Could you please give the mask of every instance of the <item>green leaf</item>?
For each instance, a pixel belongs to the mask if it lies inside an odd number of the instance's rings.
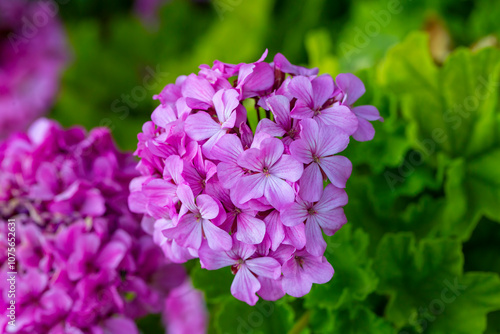
[[[199,262],[192,268],[190,274],[194,287],[204,292],[206,300],[210,302],[223,300],[228,297],[232,298],[230,291],[230,287],[234,278],[231,272],[230,268],[223,268],[219,270],[211,270],[211,271],[201,268]]]
[[[413,33],[404,42],[391,49],[379,67],[379,79],[382,84],[388,87],[396,94],[401,94],[402,110],[409,123],[407,130],[414,148],[422,151],[431,156],[441,149],[452,157],[474,155],[491,149],[495,144],[499,132],[495,123],[498,94],[498,74],[500,67],[500,51],[492,48],[483,49],[476,53],[463,49],[459,49],[450,55],[443,68],[438,68],[432,61],[429,51],[427,35],[421,33]]]
[[[379,79],[382,84],[390,87],[395,93],[424,92],[432,91],[438,89],[437,67],[433,62],[428,46],[429,41],[427,35],[415,32],[411,34],[401,43],[390,49],[385,58],[379,67]]]
[[[310,321],[310,326],[314,333],[339,333],[346,334],[369,333],[386,334],[395,333],[395,330],[388,321],[376,315],[366,307],[360,306],[353,306],[339,310],[313,310]]]
[[[500,150],[494,150],[478,156],[473,160],[467,162],[463,159],[454,160],[447,172],[447,180],[445,186],[447,201],[443,217],[442,233],[446,235],[454,235],[464,240],[468,239],[480,218],[484,215],[494,221],[500,222],[500,208],[498,204],[500,201],[500,169],[497,167],[500,162]]]
[[[426,306],[434,299],[439,297],[442,290],[447,283],[461,277],[463,261],[460,242],[453,240],[423,240],[417,246],[413,234],[406,233],[388,234],[383,238],[378,247],[373,267],[381,280],[377,292],[389,295],[390,299],[386,309],[386,317],[400,327],[407,324],[418,308]]]
[[[390,300],[386,308],[386,317],[400,328],[409,325],[419,331],[442,334],[449,333],[479,333],[485,330],[487,313],[500,309],[500,278],[497,274],[469,272],[462,276],[462,265],[463,261],[460,244],[457,240],[438,239],[421,241],[417,246],[411,234],[386,235],[379,246],[374,264],[380,279],[378,292],[390,295]]]
[[[135,321],[139,329],[142,333],[164,333],[165,331],[162,320],[162,318],[161,314],[151,314]]]
[[[266,301],[261,299],[255,306],[251,306],[234,298],[227,298],[222,304],[222,306],[215,316],[215,327],[218,334],[244,333],[248,334],[273,333],[286,333],[293,327],[294,312],[292,308],[283,300],[275,302]]]
[[[440,296],[430,302],[427,323],[429,333],[443,334],[454,333],[459,334],[480,333],[484,332],[487,326],[487,314],[492,311],[500,309],[500,278],[497,274],[489,273],[466,273],[457,285],[463,287],[463,292],[457,290],[456,293],[450,287],[449,292],[443,289]]]
[[[378,280],[371,266],[372,261],[367,252],[369,241],[369,236],[359,228],[354,231],[351,224],[347,224],[332,236],[326,238],[328,246],[325,255],[334,268],[335,272],[334,276],[328,284],[315,285],[309,294],[305,296],[305,307],[310,308],[320,307],[336,309],[345,304],[350,304],[354,301],[363,301],[369,294],[375,290]]]

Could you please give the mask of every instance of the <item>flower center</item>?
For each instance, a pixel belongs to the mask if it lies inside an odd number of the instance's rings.
[[[317,213],[317,211],[313,208],[315,207],[312,207],[308,209],[308,214],[311,215],[316,215]]]
[[[266,177],[270,176],[269,168],[268,167],[264,167],[263,169],[263,173],[264,173]]]
[[[302,269],[304,262],[305,262],[303,258],[299,256],[295,256],[295,259]]]
[[[320,157],[318,157],[315,155],[313,155],[313,160],[314,162],[319,164],[320,162]]]
[[[237,273],[241,266],[244,262],[244,260],[243,259],[239,259],[236,264],[232,265],[231,267],[231,271],[233,275]]]

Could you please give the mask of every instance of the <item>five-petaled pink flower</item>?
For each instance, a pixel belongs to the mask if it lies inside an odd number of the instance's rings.
[[[315,201],[319,200],[322,193],[323,185],[323,173],[337,187],[344,188],[352,170],[352,164],[348,159],[342,156],[335,155],[345,149],[349,142],[349,136],[342,131],[334,128],[320,127],[313,119],[306,119],[301,121],[301,139],[292,142],[290,146],[290,150],[293,157],[297,160],[307,165],[300,181],[300,195],[304,200]]]

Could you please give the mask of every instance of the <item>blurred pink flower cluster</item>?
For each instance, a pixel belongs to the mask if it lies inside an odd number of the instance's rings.
[[[58,90],[60,75],[68,60],[69,53],[63,28],[56,16],[57,12],[57,3],[49,1],[0,0],[0,139],[7,137],[12,132],[25,130],[34,120],[47,112],[52,104]]]
[[[139,333],[134,320],[152,313],[162,313],[170,333],[204,333],[206,318],[203,299],[200,293],[192,289],[183,267],[166,259],[151,237],[142,231],[138,217],[127,208],[128,184],[137,175],[134,167],[136,163],[131,154],[119,153],[107,129],[98,127],[87,134],[82,128],[63,129],[55,122],[40,118],[24,133],[15,134],[0,144],[0,228],[2,235],[7,235],[7,219],[15,219],[17,269],[16,286],[16,333],[74,333],[109,334]],[[3,278],[0,282],[0,304],[7,313],[9,302],[7,280]],[[2,241],[0,248],[1,278],[12,270],[7,265],[6,257],[8,245]],[[0,331],[4,333],[9,319],[4,313],[0,318]],[[187,312],[197,320],[188,322],[182,321]]]

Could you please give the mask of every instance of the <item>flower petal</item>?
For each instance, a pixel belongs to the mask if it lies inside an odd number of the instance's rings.
[[[290,108],[290,101],[285,96],[281,95],[275,95],[268,98],[266,102],[270,110],[273,114],[277,124],[279,124],[281,128],[286,129],[290,126],[291,121]]]
[[[281,266],[279,262],[275,259],[270,257],[262,257],[250,259],[245,262],[250,271],[254,273],[259,276],[270,278],[277,279],[281,276]]]
[[[308,164],[312,162],[313,160],[311,147],[310,146],[305,140],[300,139],[295,141],[291,143],[289,148],[292,156],[298,161],[304,164]]]
[[[285,234],[283,224],[280,219],[279,211],[274,210],[263,220],[266,224],[266,233],[271,242],[271,249],[276,250],[281,244],[285,237]]]
[[[191,212],[198,212],[198,209],[194,201],[194,197],[193,193],[191,189],[188,185],[182,184],[183,185],[179,185],[176,192],[179,199],[182,203]]]
[[[294,182],[298,181],[301,177],[303,172],[303,164],[297,161],[296,159],[289,155],[283,154],[280,160],[273,165],[269,170],[270,173],[275,176],[289,181]]]
[[[184,125],[185,131],[188,136],[194,140],[199,141],[207,139],[211,137],[220,131],[221,131],[221,125],[216,122],[209,114],[203,111],[199,111],[199,112],[193,115],[188,116],[186,120]]]
[[[345,95],[343,103],[347,105],[352,105],[360,97],[364,94],[366,90],[364,85],[360,79],[354,75],[350,73],[342,73],[337,76],[335,80],[338,87],[343,91]]]
[[[322,256],[326,249],[326,242],[324,241],[320,226],[318,224],[314,219],[309,219],[306,223],[305,227],[306,239],[306,248],[309,253],[315,256]]]
[[[273,205],[276,209],[280,210],[290,204],[294,202],[295,196],[294,191],[290,185],[285,181],[272,175],[268,177],[267,176],[266,181],[267,181],[264,190],[264,195],[271,205]]]
[[[294,297],[301,297],[305,295],[310,292],[312,285],[308,277],[304,277],[303,270],[300,269],[294,257],[293,257],[283,264],[283,288],[286,293]]]
[[[194,74],[190,74],[185,80],[182,85],[182,95],[185,97],[192,98],[206,103],[210,105],[212,102],[212,98],[215,92],[214,88],[212,86],[209,81],[202,77],[198,76]]]
[[[252,306],[256,304],[258,300],[256,293],[261,287],[261,286],[258,280],[249,270],[245,265],[242,265],[236,274],[231,287],[231,292],[234,297],[238,299],[243,301]]]
[[[240,104],[238,99],[239,95],[235,89],[221,89],[215,93],[212,99],[218,118],[220,123],[224,123],[225,121],[229,119],[232,113],[236,108]]]
[[[282,156],[284,151],[284,146],[280,139],[274,138],[269,138],[263,140],[260,145],[261,155],[264,161],[264,167],[271,168],[278,160]]]
[[[243,176],[238,183],[236,187],[232,188],[233,195],[236,200],[240,204],[247,202],[251,199],[263,197],[266,185],[266,176],[261,173],[257,174]]]
[[[244,173],[243,169],[238,165],[236,163],[232,163],[228,162],[229,163],[220,162],[217,167],[217,173],[219,180],[221,184],[225,189],[229,189],[239,182],[239,180],[243,177]]]
[[[282,285],[282,279],[276,279],[278,280],[267,278],[259,275],[258,279],[261,285],[261,287],[257,294],[264,299],[271,301],[275,301],[281,298],[285,295]]]
[[[327,176],[332,184],[339,188],[346,188],[346,183],[351,174],[352,170],[352,163],[346,157],[340,156],[329,156],[321,159],[320,166]]]
[[[171,105],[166,105],[160,104],[153,112],[151,116],[152,121],[158,126],[163,128],[167,128],[168,125],[173,122],[177,120],[177,117]]]
[[[322,110],[320,114],[314,118],[320,125],[333,125],[337,127],[345,132],[350,135],[356,131],[358,124],[358,119],[354,113],[347,107],[342,105],[337,105]]]
[[[289,206],[280,213],[281,222],[286,226],[294,226],[299,224],[304,223],[309,215],[307,209],[304,204],[296,202]]]
[[[323,127],[319,132],[318,141],[317,154],[319,157],[323,157],[333,155],[338,153],[344,150],[348,146],[349,142],[349,137],[346,133],[335,128],[331,126]]]
[[[379,112],[377,108],[373,106],[369,105],[361,105],[363,106],[358,106],[353,108],[352,110],[354,113],[358,118],[362,118],[369,121],[375,121],[379,120],[383,122],[383,118],[381,117]]]
[[[266,227],[265,223],[261,220],[250,215],[245,213],[240,213],[237,217],[237,227],[236,238],[241,241],[248,244],[257,244],[261,243],[264,237],[266,231]]]
[[[242,148],[241,140],[234,134],[226,134],[219,139],[217,143],[213,148],[211,152],[214,159],[219,160],[223,162],[236,162],[238,158],[243,151],[243,146]]]
[[[122,260],[125,256],[127,252],[127,247],[123,243],[119,242],[109,242],[100,252],[96,260],[96,264],[98,264],[100,268],[112,269],[116,269]]]
[[[314,97],[313,88],[311,82],[307,77],[303,76],[295,76],[291,81],[288,87],[290,93],[294,95],[297,99],[301,100],[305,103],[312,109],[314,105]]]
[[[323,177],[319,165],[316,163],[312,163],[306,167],[302,176],[300,180],[300,187],[299,194],[302,199],[311,202],[315,202],[319,200],[323,192]]]
[[[330,211],[336,208],[345,206],[348,201],[348,197],[345,189],[335,187],[333,184],[328,184],[325,188],[322,195],[320,200],[313,206],[318,213],[322,213],[326,214]]]
[[[262,158],[261,159],[261,154],[260,150],[255,148],[251,148],[243,152],[239,157],[237,163],[242,167],[246,169],[251,170],[255,172],[262,172],[262,171],[264,167],[264,162]]]
[[[358,127],[356,131],[352,135],[354,139],[360,142],[367,141],[369,141],[373,139],[375,134],[375,130],[372,124],[368,121],[362,118],[358,118]]]
[[[202,227],[201,223],[197,220],[193,214],[186,214],[179,219],[177,226],[162,231],[163,235],[168,238],[174,239],[176,243],[184,247],[190,247],[197,250],[200,248],[202,240]]]
[[[216,202],[213,198],[208,195],[202,194],[197,197],[196,202],[202,218],[207,219],[211,219],[216,218],[219,212],[219,208]]]
[[[231,237],[227,232],[216,226],[208,220],[202,220],[203,232],[206,238],[209,247],[214,250],[221,251],[223,250],[226,251],[230,250],[232,246],[232,241]]]
[[[334,88],[334,82],[332,77],[328,74],[324,74],[313,79],[311,83],[314,97],[314,110],[320,107],[329,99],[333,92]]]
[[[212,250],[205,242],[201,247],[199,251],[199,256],[202,268],[210,270],[216,270],[225,267],[230,266],[236,263],[236,260],[232,258],[225,252],[218,251]]]
[[[284,129],[279,125],[269,119],[265,118],[260,121],[259,122],[256,129],[256,133],[263,132],[268,134],[274,137],[282,137],[286,133]]]
[[[308,256],[304,262],[303,266],[305,274],[311,279],[313,283],[322,284],[326,283],[332,279],[334,272],[334,270],[330,263],[326,259],[325,257],[316,257]]]

